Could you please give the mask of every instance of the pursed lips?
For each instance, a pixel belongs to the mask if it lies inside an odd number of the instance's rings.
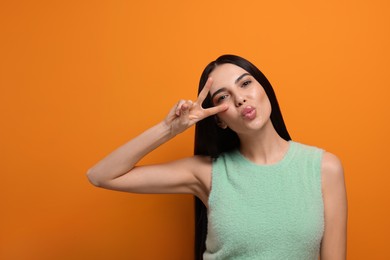
[[[256,115],[256,111],[254,107],[250,106],[246,106],[241,112],[242,117],[246,118],[247,119],[253,119]]]

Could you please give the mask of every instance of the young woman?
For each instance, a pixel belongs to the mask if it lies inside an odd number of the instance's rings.
[[[201,75],[198,100],[181,100],[175,105],[164,120],[114,151],[87,172],[89,180],[98,187],[136,193],[180,193],[193,194],[198,198],[196,202],[196,259],[318,259],[319,253],[322,259],[346,259],[347,202],[342,165],[336,156],[318,148],[291,141],[283,120],[272,86],[261,72],[247,60],[233,55],[224,55],[209,64]],[[136,166],[137,162],[154,149],[190,127],[196,123],[195,156],[159,165]]]

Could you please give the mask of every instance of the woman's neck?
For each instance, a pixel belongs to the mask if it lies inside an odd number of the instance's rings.
[[[255,163],[260,164],[271,164],[275,163],[279,161],[283,158],[289,147],[289,143],[278,135],[271,122],[269,120],[269,124],[265,125],[262,129],[256,132],[249,135],[239,135],[240,141],[240,151],[246,158]]]

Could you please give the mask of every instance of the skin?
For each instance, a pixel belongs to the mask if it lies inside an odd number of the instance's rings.
[[[211,187],[211,158],[203,156],[194,156],[158,165],[136,166],[137,162],[153,150],[206,117],[213,116],[217,117],[221,128],[229,127],[238,134],[241,143],[240,151],[246,158],[257,164],[272,164],[281,160],[288,149],[289,143],[280,137],[276,132],[270,120],[271,106],[267,96],[262,87],[254,78],[241,68],[232,64],[223,64],[214,69],[196,101],[181,100],[172,108],[164,120],[128,142],[117,149],[87,171],[87,176],[93,185],[107,189],[138,193],[170,193],[193,194],[202,200],[208,208],[208,198]],[[346,259],[347,202],[343,171],[340,160],[333,154],[325,152],[323,158],[321,171],[322,177],[322,189],[325,214],[325,231],[321,246],[321,260],[329,260]],[[215,107],[204,109],[200,106],[210,92]]]

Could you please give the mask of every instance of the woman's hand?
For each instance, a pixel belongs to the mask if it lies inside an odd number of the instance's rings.
[[[181,100],[173,107],[164,121],[170,129],[172,135],[174,136],[182,132],[193,125],[205,118],[216,114],[224,111],[228,109],[227,105],[222,104],[218,106],[205,109],[202,106],[203,101],[204,101],[208,94],[213,80],[209,78],[201,92],[200,92],[196,101],[194,102],[190,100]]]

